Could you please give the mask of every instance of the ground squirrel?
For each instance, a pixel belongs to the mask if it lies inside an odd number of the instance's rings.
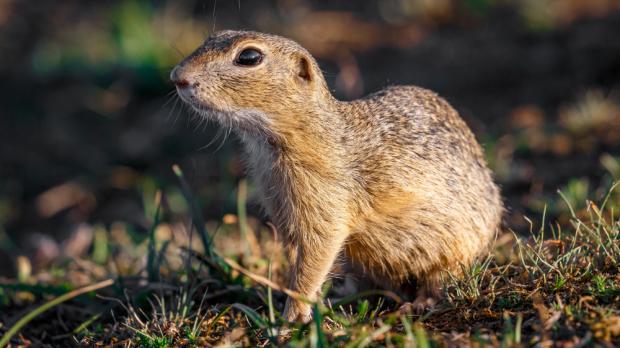
[[[240,31],[221,31],[211,36],[195,51],[173,69],[171,76],[181,98],[203,116],[233,130],[240,138],[245,148],[250,173],[261,193],[265,210],[282,234],[292,269],[289,287],[313,301],[338,257],[342,254],[358,273],[392,289],[404,289],[411,284],[417,285],[417,297],[413,303],[417,309],[439,294],[441,277],[447,272],[459,272],[462,265],[468,265],[487,248],[499,226],[503,209],[498,189],[485,162],[482,150],[471,131],[453,108],[443,99],[431,91],[413,86],[390,87],[361,99],[347,102],[337,100],[331,95],[318,64],[308,51],[292,40],[264,33]],[[289,298],[284,311],[285,318],[291,321],[309,321],[312,308],[307,303]]]

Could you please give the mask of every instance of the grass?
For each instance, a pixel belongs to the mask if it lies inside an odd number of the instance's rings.
[[[116,345],[136,347],[160,347],[217,345],[232,346],[257,346],[360,347],[383,346],[426,347],[460,344],[487,345],[507,347],[556,344],[561,345],[620,345],[620,254],[619,183],[615,183],[598,204],[587,200],[583,209],[574,209],[572,190],[558,193],[564,203],[565,223],[547,222],[544,210],[536,223],[532,219],[530,236],[526,238],[510,233],[500,235],[489,255],[470,267],[464,267],[464,277],[446,276],[444,298],[434,309],[420,316],[408,313],[395,295],[383,291],[370,291],[338,297],[339,281],[334,281],[323,302],[314,304],[314,320],[306,325],[285,323],[281,316],[286,294],[298,296],[281,286],[287,275],[281,248],[273,239],[273,230],[250,223],[245,211],[245,181],[238,193],[239,211],[236,228],[226,234],[209,234],[205,223],[193,216],[189,230],[161,241],[156,229],[166,223],[165,198],[161,192],[154,195],[152,227],[145,241],[116,250],[116,257],[95,244],[90,257],[97,260],[90,265],[106,271],[98,274],[116,279],[115,286],[96,296],[73,298],[85,291],[43,287],[22,282],[0,285],[0,303],[22,315],[11,315],[11,320],[2,322],[3,344],[11,337],[13,346],[36,343],[82,345]],[[73,320],[62,319],[63,301],[74,302],[81,298],[84,309]],[[199,211],[179,167],[174,167],[191,213]],[[36,320],[48,322],[55,331],[52,337],[44,335],[36,325]],[[110,232],[108,243],[114,244],[123,239],[121,232]],[[139,266],[125,266],[129,274],[119,274],[120,262]],[[45,303],[33,311],[27,307],[40,302]]]
[[[61,303],[88,292],[100,289],[109,286],[111,286],[114,282],[110,279],[86,287],[69,292],[58,297],[51,301],[47,302],[30,312],[13,325],[0,339],[0,347],[4,347],[9,343],[11,338],[24,326],[30,322],[34,318],[49,309]]]

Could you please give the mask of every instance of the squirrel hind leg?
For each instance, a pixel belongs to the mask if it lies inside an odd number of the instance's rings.
[[[400,307],[400,311],[403,312],[417,314],[421,314],[428,310],[433,309],[442,296],[442,276],[440,271],[421,276],[416,282],[416,286],[415,297],[412,302],[406,302]]]

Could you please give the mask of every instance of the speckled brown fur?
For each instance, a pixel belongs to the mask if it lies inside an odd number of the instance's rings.
[[[174,69],[170,77],[177,83],[180,96],[202,115],[232,129],[240,138],[245,146],[250,173],[259,188],[266,211],[282,234],[289,252],[292,271],[291,288],[314,300],[338,256],[343,254],[358,272],[385,286],[400,289],[415,280],[419,286],[416,304],[425,304],[428,297],[438,296],[441,275],[448,271],[458,273],[461,264],[468,265],[486,249],[498,229],[503,209],[499,192],[486,165],[482,151],[468,127],[449,104],[433,92],[414,86],[390,87],[361,99],[350,102],[337,101],[330,93],[317,63],[305,49],[289,39],[255,32],[224,31],[215,34]],[[310,320],[311,308],[305,303],[289,299],[285,311],[286,319],[304,321]],[[256,48],[265,55],[258,66],[246,67],[233,64],[238,53],[248,47]]]

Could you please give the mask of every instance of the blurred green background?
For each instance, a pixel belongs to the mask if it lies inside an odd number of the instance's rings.
[[[620,179],[620,108],[617,91],[620,75],[620,1],[604,0],[462,0],[311,1],[307,0],[238,1],[30,1],[4,0],[0,2],[0,260],[0,275],[14,276],[13,260],[24,254],[41,268],[59,256],[86,251],[99,226],[109,226],[122,221],[141,239],[149,225],[155,191],[163,190],[168,221],[187,221],[188,211],[170,167],[177,162],[183,169],[208,221],[216,223],[236,212],[236,188],[243,175],[237,139],[218,137],[217,129],[191,119],[168,80],[169,70],[215,30],[250,29],[285,35],[299,41],[317,57],[335,95],[342,99],[356,98],[391,84],[415,84],[438,91],[458,109],[484,146],[508,205],[507,225],[520,233],[530,229],[523,215],[538,213],[547,205],[548,214],[559,219],[561,201],[555,191],[560,188],[575,205],[584,205],[587,197],[599,198],[614,179]],[[250,215],[262,219],[259,208],[251,206]]]

